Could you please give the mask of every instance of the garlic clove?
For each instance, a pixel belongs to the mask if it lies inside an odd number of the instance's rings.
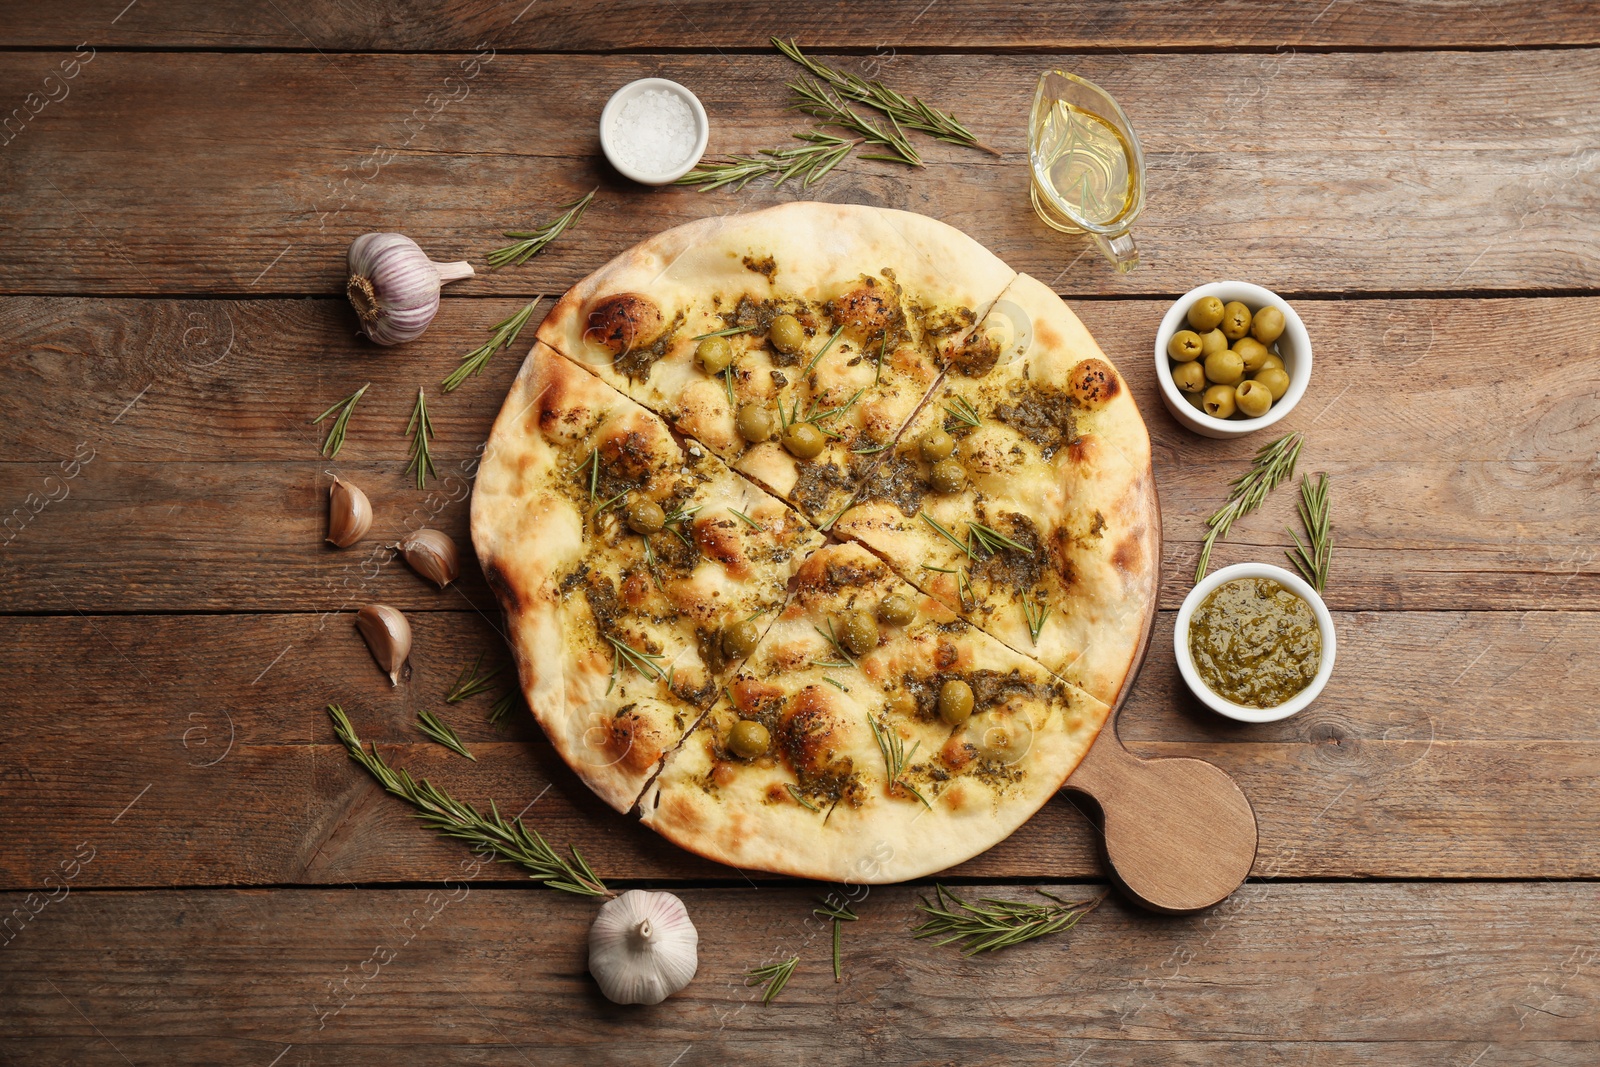
[[[455,543],[449,536],[440,531],[429,528],[415,530],[396,546],[412,569],[424,578],[437,584],[442,589],[460,575],[459,552]]]
[[[618,1004],[658,1004],[690,983],[697,969],[698,934],[681,899],[670,893],[630,890],[603,905],[591,927],[589,938],[589,968],[605,997]]]
[[[431,260],[413,240],[397,233],[371,233],[358,236],[351,244],[347,258],[349,273],[346,294],[361,321],[361,332],[380,345],[392,345],[415,339],[424,332],[439,310],[441,285],[475,275],[469,262],[439,263]]]
[[[361,608],[356,617],[356,625],[381,669],[387,673],[393,686],[398,684],[398,678],[411,650],[412,637],[409,623],[398,609],[382,604],[371,604]]]
[[[329,508],[327,541],[339,548],[345,548],[359,540],[366,534],[372,524],[372,510],[369,497],[359,488],[336,477],[329,489]]]

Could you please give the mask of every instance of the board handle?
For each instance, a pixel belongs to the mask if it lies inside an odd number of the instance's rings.
[[[1258,844],[1257,822],[1250,803],[1233,779],[1215,765],[1192,757],[1141,759],[1125,749],[1109,721],[1063,788],[1090,797],[1099,805],[1106,860],[1117,883],[1139,904],[1159,912],[1179,914],[1201,910],[1220,902],[1242,884],[1253,866]]]

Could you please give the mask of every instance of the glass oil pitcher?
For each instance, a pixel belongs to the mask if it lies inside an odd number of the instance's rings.
[[[1040,77],[1030,119],[1029,142],[1032,171],[1031,198],[1037,214],[1048,226],[1065,233],[1087,233],[1120,273],[1128,273],[1138,266],[1139,254],[1130,230],[1142,207],[1145,174],[1141,146],[1124,112],[1112,98],[1096,85],[1073,74],[1050,70]]]

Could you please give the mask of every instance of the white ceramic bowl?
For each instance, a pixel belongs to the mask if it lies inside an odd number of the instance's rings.
[[[1242,563],[1226,567],[1207,576],[1190,591],[1178,612],[1175,625],[1175,652],[1180,673],[1195,696],[1213,710],[1224,716],[1241,722],[1258,723],[1272,722],[1294,715],[1312,703],[1324,688],[1333,670],[1336,654],[1336,641],[1331,613],[1315,590],[1299,576],[1285,569],[1266,564]],[[1307,687],[1284,704],[1270,708],[1247,707],[1227,700],[1210,689],[1199,676],[1189,648],[1189,626],[1193,613],[1211,592],[1225,582],[1241,578],[1270,578],[1302,598],[1311,606],[1321,631],[1322,645],[1321,661],[1317,673]]]
[[[701,159],[708,141],[709,123],[705,110],[696,95],[679,83],[663,78],[645,78],[626,84],[612,95],[603,109],[600,121],[600,142],[607,159],[617,171],[633,181],[648,185],[667,185],[689,172]],[[687,103],[695,118],[697,136],[694,148],[686,160],[673,169],[657,173],[647,172],[626,164],[618,157],[616,140],[618,133],[614,128],[614,122],[623,105],[635,97],[651,90],[672,93]]]
[[[1156,374],[1164,403],[1175,419],[1188,428],[1204,436],[1219,439],[1241,437],[1272,425],[1288,414],[1304,395],[1310,379],[1312,364],[1311,344],[1303,322],[1293,308],[1277,294],[1263,287],[1241,281],[1220,281],[1197,287],[1178,299],[1164,316],[1155,341]],[[1264,415],[1253,419],[1219,419],[1191,406],[1173,380],[1167,347],[1174,333],[1187,328],[1186,315],[1192,303],[1206,296],[1214,296],[1225,302],[1240,301],[1255,311],[1267,306],[1277,307],[1284,315],[1285,329],[1275,345],[1290,379],[1289,389]]]

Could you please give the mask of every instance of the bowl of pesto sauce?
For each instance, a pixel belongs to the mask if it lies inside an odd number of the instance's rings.
[[[1216,712],[1234,720],[1253,723],[1277,721],[1301,711],[1319,696],[1332,672],[1337,648],[1331,614],[1317,592],[1297,574],[1273,565],[1246,563],[1226,567],[1206,577],[1188,593],[1175,622],[1175,651],[1180,673],[1195,696]]]

